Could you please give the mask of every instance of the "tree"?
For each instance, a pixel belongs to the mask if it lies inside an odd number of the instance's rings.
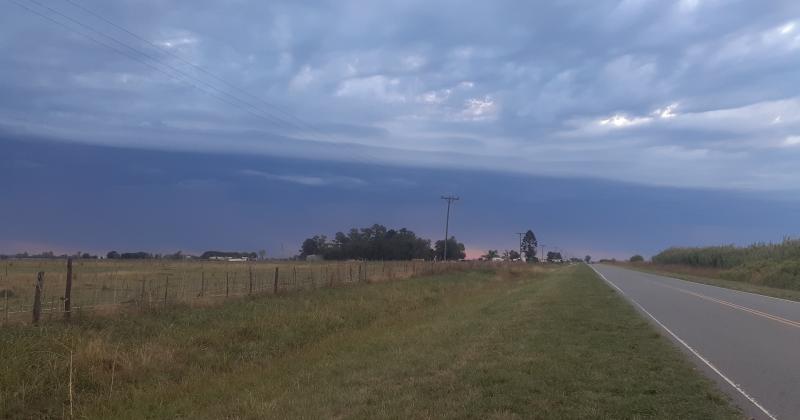
[[[643,256],[636,254],[638,255],[635,255],[630,258],[630,262],[643,262],[644,260]]]
[[[486,254],[481,257],[482,259],[490,261],[499,256],[498,250],[488,250]]]
[[[451,236],[447,241],[447,260],[458,260],[466,258],[465,248],[464,244],[458,242],[454,236]],[[434,253],[437,259],[442,261],[444,254],[444,248],[445,240],[440,240],[435,243]]]
[[[382,225],[377,224],[361,229],[353,228],[347,233],[339,232],[335,234],[332,242],[323,241],[319,240],[326,237],[320,235],[304,240],[300,256],[320,254],[327,260],[344,260],[348,259],[371,260],[392,260],[433,259],[433,252],[430,241],[419,237],[412,231],[405,228],[397,229],[389,229]]]
[[[107,253],[106,258],[111,259],[118,259],[120,258],[120,254],[116,251],[111,251]]]
[[[531,261],[535,259],[536,253],[536,249],[538,245],[538,242],[532,230],[528,230],[525,234],[522,241],[522,254],[524,254],[527,260]]]
[[[519,260],[521,256],[519,252],[515,250],[510,250],[508,253],[508,259],[512,261]]]
[[[323,251],[327,248],[327,237],[324,235],[316,235],[311,238],[306,239],[303,243],[301,247],[300,253],[300,257],[304,258],[310,255],[323,255]]]
[[[166,259],[175,260],[180,260],[184,259],[184,256],[181,250],[179,250],[173,254],[168,254],[164,255],[165,260]]]
[[[259,259],[261,260],[265,260],[266,256],[266,250],[262,249],[258,251]]]
[[[550,262],[558,262],[562,261],[562,257],[560,253],[561,252],[557,252],[549,251],[547,254],[547,261]]]
[[[123,259],[149,259],[154,257],[150,254],[146,252],[140,251],[141,252],[125,253],[120,254],[120,258]]]
[[[590,255],[586,255],[584,258],[584,260],[587,264],[591,262],[591,257]]]

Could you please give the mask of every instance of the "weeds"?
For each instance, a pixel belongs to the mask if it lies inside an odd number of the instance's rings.
[[[717,277],[727,280],[750,283],[776,288],[800,290],[800,239],[785,238],[780,244],[762,243],[754,244],[748,247],[725,246],[694,248],[670,248],[656,255],[652,259],[653,264],[665,266],[684,266],[696,269],[707,269],[706,276]]]

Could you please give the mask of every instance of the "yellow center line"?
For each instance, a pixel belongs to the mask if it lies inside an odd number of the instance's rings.
[[[734,303],[704,295],[698,293],[675,287],[664,284],[661,285],[690,295],[723,305],[759,316],[765,318],[782,323],[791,327],[800,328],[800,322],[791,320],[743,306]]]

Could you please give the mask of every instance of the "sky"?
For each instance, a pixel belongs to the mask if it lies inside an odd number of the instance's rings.
[[[800,3],[793,1],[680,0],[455,2],[451,1],[174,1],[4,0],[0,10],[0,252],[135,250],[201,252],[207,249],[266,249],[270,256],[294,255],[303,238],[376,223],[411,229],[433,240],[443,236],[444,194],[457,194],[450,231],[475,255],[487,249],[515,249],[518,231],[533,229],[542,243],[572,255],[625,257],[637,252],[649,256],[671,245],[746,244],[799,234],[800,196]]]

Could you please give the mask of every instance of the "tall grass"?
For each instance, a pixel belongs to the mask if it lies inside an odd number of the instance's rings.
[[[661,252],[652,258],[653,264],[668,265],[680,265],[701,268],[712,268],[721,270],[718,275],[725,279],[747,282],[781,288],[800,290],[800,239],[787,238],[779,243],[758,243],[745,247],[738,247],[733,245],[705,247],[674,247]]]

